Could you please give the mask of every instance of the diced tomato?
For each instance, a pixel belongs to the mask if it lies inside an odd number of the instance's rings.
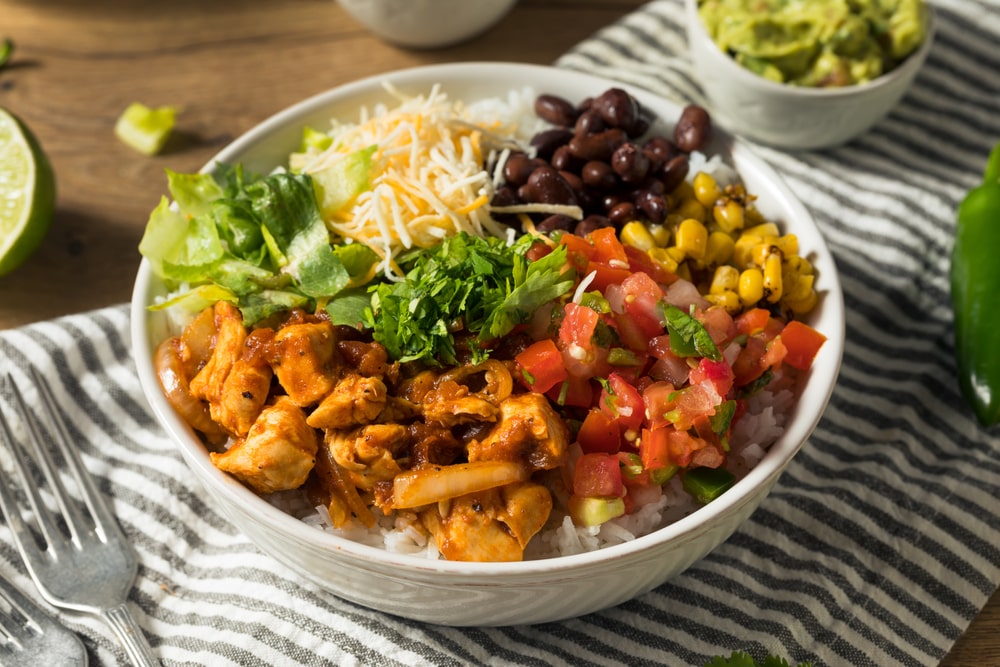
[[[608,349],[595,344],[595,334],[600,318],[599,314],[590,308],[572,302],[565,304],[565,316],[559,328],[558,339],[564,365],[569,375],[580,378],[587,378],[604,375],[609,369],[607,362]]]
[[[621,284],[625,294],[624,303],[624,313],[635,321],[645,335],[647,340],[664,332],[664,318],[661,304],[664,294],[663,290],[651,277],[644,273],[635,273],[626,278]]]
[[[627,256],[624,247],[618,238],[616,229],[612,227],[603,227],[588,233],[587,240],[594,246],[595,254],[591,257],[592,261],[600,263],[610,267],[627,269],[629,265]]]
[[[594,453],[586,453],[576,461],[573,482],[573,495],[585,497],[620,497],[624,495],[624,489],[618,456],[614,454]]]
[[[594,401],[594,388],[590,379],[585,377],[576,377],[570,376],[565,380],[545,392],[546,396],[558,405],[563,406],[590,408]]]
[[[691,457],[689,465],[692,467],[698,467],[717,468],[721,466],[725,463],[725,456],[718,446],[712,444],[709,444],[699,449],[693,451]]]
[[[617,421],[623,433],[629,430],[638,431],[645,419],[645,405],[642,397],[638,390],[618,373],[610,373],[602,390],[599,401],[599,407],[612,419]]]
[[[698,314],[698,318],[712,339],[717,345],[721,345],[725,342],[733,338],[737,333],[737,326],[731,315],[722,307],[713,306],[705,310]]]
[[[699,418],[714,415],[715,411],[715,406],[721,403],[722,397],[716,392],[713,382],[705,381],[698,384],[691,384],[673,393],[671,406],[665,417],[678,429],[685,431],[693,426]]]
[[[587,265],[586,269],[581,273],[585,276],[594,271],[595,275],[594,278],[590,284],[588,289],[597,290],[603,293],[611,286],[620,284],[632,274],[628,268],[614,267],[595,261],[590,261]]]
[[[735,377],[732,369],[729,364],[724,361],[715,361],[702,357],[697,367],[691,370],[689,377],[691,384],[698,384],[704,381],[709,381],[714,385],[719,395],[725,397],[732,388]]]
[[[747,335],[751,335],[759,332],[763,330],[767,324],[771,314],[765,309],[759,308],[755,308],[744,312],[737,316],[736,323],[738,333]]]
[[[671,398],[675,391],[675,386],[669,382],[659,381],[651,384],[643,390],[642,395],[647,422],[654,428],[667,423],[666,415],[672,407]]]
[[[643,465],[647,472],[655,471],[672,465],[668,440],[668,434],[674,430],[668,425],[662,425],[654,428],[643,429],[639,451]]]
[[[631,271],[645,273],[658,283],[665,285],[669,285],[678,279],[677,275],[670,272],[662,265],[651,258],[647,252],[633,246],[625,245],[624,247]]]
[[[606,453],[610,454],[617,453],[621,446],[621,433],[618,423],[604,411],[594,408],[589,411],[581,426],[577,436],[577,441],[584,453]]]
[[[515,356],[515,360],[518,364],[522,375],[529,389],[536,392],[544,393],[567,378],[568,373],[563,362],[562,354],[552,339],[543,339],[532,344],[523,351]]]
[[[582,276],[586,274],[586,268],[595,254],[595,250],[592,244],[582,237],[569,233],[565,233],[560,239],[560,244],[566,247],[568,263]]]
[[[767,368],[779,369],[787,354],[787,349],[781,337],[780,336],[771,340],[767,345],[765,353],[761,363]]]
[[[686,431],[665,426],[651,431],[652,438],[651,449],[648,455],[650,462],[660,464],[656,467],[665,467],[671,465],[682,467],[688,467],[691,463],[694,453],[708,446],[707,442],[691,435]],[[643,454],[643,461],[645,466],[647,461],[647,455]],[[651,465],[646,466],[651,469],[656,469]]]
[[[760,335],[751,335],[739,353],[732,366],[734,374],[735,385],[739,387],[745,386],[760,377],[766,369],[763,359],[766,348],[766,343]]]
[[[826,336],[809,326],[794,319],[786,325],[780,336],[787,350],[784,361],[796,369],[805,370],[811,366],[819,350],[826,340]]]

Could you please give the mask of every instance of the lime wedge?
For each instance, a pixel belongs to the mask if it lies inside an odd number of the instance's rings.
[[[154,155],[159,152],[168,138],[174,126],[177,109],[168,106],[151,108],[135,101],[128,106],[118,119],[114,129],[116,136],[123,142],[138,151],[148,155]]]
[[[0,108],[0,276],[8,273],[25,261],[43,241],[51,223],[55,207],[55,180],[50,164],[37,141],[28,128],[17,118],[5,109]]]

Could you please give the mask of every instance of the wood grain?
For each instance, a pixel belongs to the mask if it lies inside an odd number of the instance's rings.
[[[475,60],[550,63],[569,48],[642,4],[642,0],[522,0],[500,24],[472,42],[437,51],[403,50],[378,41],[344,13],[333,0],[234,0],[150,2],[139,0],[0,0],[0,37],[9,36],[17,43],[14,62],[0,72],[0,105],[21,116],[36,133],[57,172],[58,208],[49,236],[39,250],[23,267],[0,279],[0,329],[128,301],[139,260],[136,248],[148,215],[167,189],[163,170],[194,171],[232,139],[284,107],[345,82],[391,70],[434,63]],[[114,140],[112,132],[117,115],[132,101],[180,106],[177,135],[162,155],[148,159]],[[995,594],[942,664],[948,667],[1000,665],[1000,594]]]

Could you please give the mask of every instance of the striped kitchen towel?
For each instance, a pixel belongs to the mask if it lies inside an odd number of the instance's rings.
[[[816,217],[841,269],[848,316],[844,367],[824,420],[756,513],[727,542],[678,578],[625,604],[577,619],[528,627],[445,628],[389,617],[328,595],[261,553],[226,521],[201,491],[142,397],[128,342],[128,311],[125,305],[0,332],[0,368],[20,379],[29,364],[39,368],[67,404],[87,467],[96,475],[139,554],[141,572],[130,602],[163,665],[698,665],[737,649],[823,665],[936,665],[1000,583],[1000,433],[981,429],[963,403],[955,380],[947,276],[955,207],[965,190],[977,183],[988,150],[1000,137],[1000,3],[968,0],[937,1],[939,28],[933,51],[913,90],[893,113],[862,139],[837,150],[791,154],[759,148]],[[697,82],[687,72],[680,0],[652,2],[566,54],[557,64],[621,79],[677,100],[698,100]],[[85,639],[93,665],[128,664],[112,635],[97,620],[59,612],[60,618]],[[34,594],[5,526],[0,526],[0,572]]]

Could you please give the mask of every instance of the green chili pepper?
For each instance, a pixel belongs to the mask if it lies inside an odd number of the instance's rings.
[[[962,392],[983,425],[990,426],[1000,422],[1000,143],[992,151],[985,170],[983,183],[969,192],[959,206],[951,266],[951,294],[955,323],[954,331],[956,356]]]

